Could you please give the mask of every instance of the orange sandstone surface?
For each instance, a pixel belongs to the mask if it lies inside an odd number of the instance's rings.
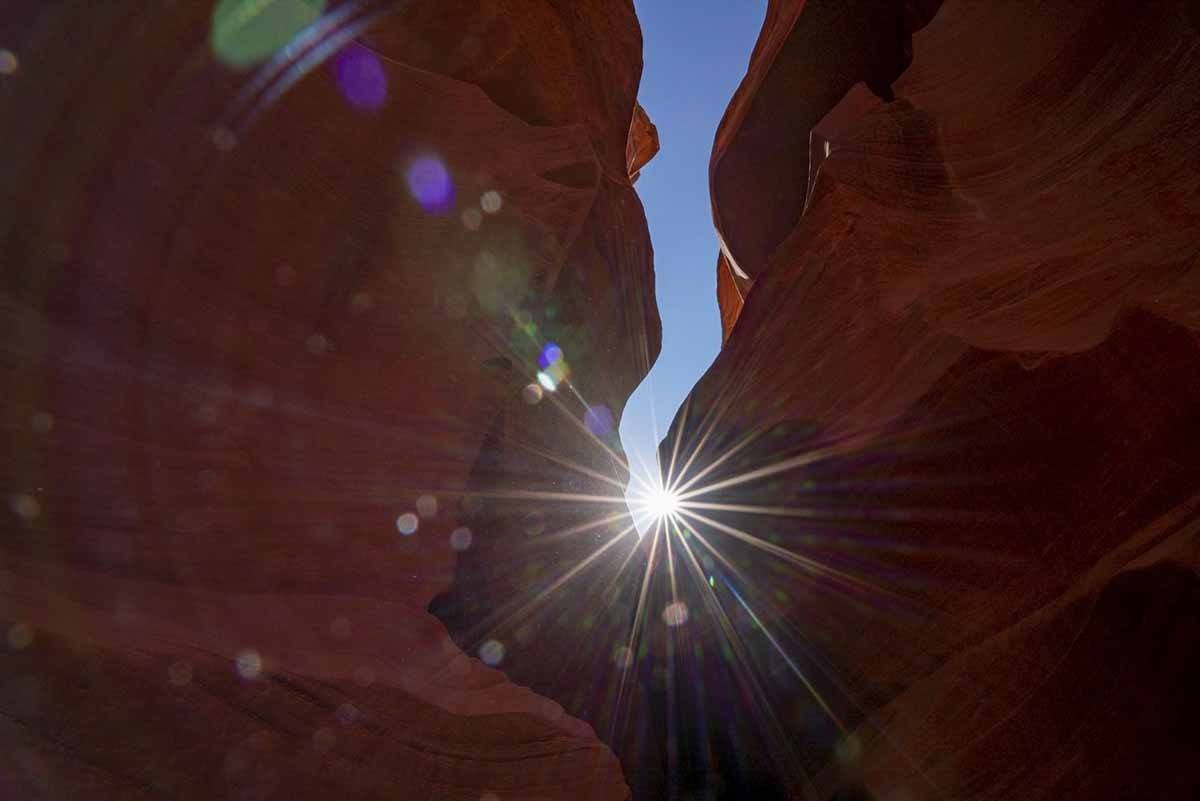
[[[711,169],[714,217],[722,245],[717,284],[727,342],[674,421],[659,451],[683,483],[693,480],[697,532],[720,547],[751,584],[738,589],[772,637],[789,645],[791,663],[782,663],[758,626],[745,627],[746,650],[777,662],[778,672],[750,689],[772,713],[755,741],[776,754],[794,797],[905,799],[1188,799],[1195,793],[1200,652],[1200,335],[1200,16],[1191,2],[831,2],[772,1],[750,68],[717,134]],[[770,570],[766,546],[799,554],[790,571]],[[717,583],[717,597],[736,610],[736,600]]]
[[[634,118],[642,41],[631,3],[612,0],[340,3],[286,47],[247,69],[224,66],[210,51],[211,3],[121,3],[23,3],[3,11],[3,45],[19,55],[20,69],[0,84],[0,240],[3,244],[4,529],[0,552],[0,614],[9,637],[0,676],[0,795],[6,798],[264,798],[613,799],[629,796],[619,763],[589,725],[458,648],[427,605],[450,587],[469,514],[475,539],[486,538],[486,513],[467,490],[488,433],[503,427],[508,448],[534,453],[548,444],[610,482],[625,481],[619,461],[580,432],[577,409],[531,396],[539,344],[552,339],[568,354],[574,385],[615,418],[658,352],[650,241],[630,175],[653,154],[644,111]]]

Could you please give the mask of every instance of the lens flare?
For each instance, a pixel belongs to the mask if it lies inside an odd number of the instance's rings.
[[[411,194],[426,212],[435,213],[444,213],[453,207],[454,193],[454,185],[448,170],[443,162],[433,156],[424,156],[413,161],[406,170],[406,181]]]
[[[650,480],[645,482],[645,486],[629,499],[630,511],[640,532],[644,534],[647,530],[677,522],[682,514],[686,514],[682,499],[677,491],[651,476]]]
[[[364,110],[373,110],[381,108],[386,102],[388,89],[386,75],[379,59],[372,51],[358,44],[352,43],[335,57],[332,66],[335,79],[342,94],[351,105]]]
[[[214,8],[211,23],[210,43],[214,56],[226,65],[235,69],[246,69],[270,57],[290,42],[303,30],[321,17],[327,5],[327,0],[221,0]]]
[[[647,497],[647,509],[657,518],[668,518],[678,512],[680,508],[680,502],[678,496],[673,492],[665,488],[658,488]]]
[[[563,352],[554,342],[548,342],[542,349],[539,355],[538,364],[540,368],[546,369],[559,362],[563,359]]]
[[[606,437],[612,432],[615,426],[615,417],[609,408],[601,403],[589,407],[585,415],[584,422],[589,431],[598,437]]]

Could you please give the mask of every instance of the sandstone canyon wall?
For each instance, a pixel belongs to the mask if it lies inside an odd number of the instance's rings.
[[[168,3],[59,1],[14,3],[0,14],[0,162],[4,529],[0,550],[0,795],[6,798],[124,798],[745,799],[1189,799],[1197,786],[1200,554],[1200,11],[1194,1],[773,0],[747,75],[716,135],[711,173],[724,349],[674,421],[661,460],[689,503],[683,528],[638,541],[623,515],[616,421],[659,350],[650,243],[632,181],[658,147],[653,123],[635,102],[642,41],[627,0],[390,0]],[[258,28],[253,15],[275,7],[288,12]]]
[[[619,497],[625,474],[613,430],[625,401],[657,355],[659,340],[648,231],[630,179],[657,149],[652,124],[634,102],[641,68],[641,33],[628,0],[441,0],[434,2],[149,3],[15,2],[0,12],[0,43],[16,56],[0,82],[4,493],[0,612],[6,638],[0,680],[0,794],[5,798],[180,799],[265,798],[614,799],[629,796],[620,765],[589,725],[458,648],[427,605],[450,587],[459,555],[486,545],[492,520],[504,519],[506,493],[572,480],[577,492]],[[534,380],[547,342],[564,352],[555,395]],[[292,36],[272,44],[253,17],[284,6]],[[474,477],[499,465],[500,476],[485,500]],[[503,667],[512,640],[483,651],[484,661]],[[572,557],[568,541],[545,572]]]
[[[714,217],[723,247],[717,271],[726,345],[676,418],[659,451],[690,505],[688,541],[716,575],[690,592],[693,607],[715,601],[731,611],[727,637],[748,655],[739,677],[763,714],[739,725],[746,741],[772,753],[784,794],[822,799],[1186,799],[1195,797],[1200,654],[1200,81],[1200,15],[1194,2],[947,0],[943,3],[773,0],[748,73],[717,134],[711,169]],[[688,769],[721,774],[701,732],[691,737]],[[709,671],[739,659],[710,656],[695,656]]]

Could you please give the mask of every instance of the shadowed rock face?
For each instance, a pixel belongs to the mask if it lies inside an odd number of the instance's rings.
[[[714,581],[687,589],[689,606],[720,602],[745,653],[714,657],[710,646],[675,670],[735,673],[760,712],[727,725],[748,749],[771,751],[779,779],[814,798],[947,799],[1186,799],[1194,793],[1197,695],[1200,499],[1200,336],[1200,39],[1191,2],[946,2],[914,17],[911,65],[890,85],[896,100],[883,102],[859,82],[906,5],[810,2],[773,2],[751,68],[717,136],[712,169],[714,213],[723,244],[719,293],[728,341],[679,414],[661,448],[663,463],[688,464],[684,481],[712,468],[694,485],[698,533],[679,540],[710,559]],[[723,770],[696,733],[683,772]],[[697,613],[692,638],[717,628]]]
[[[639,28],[628,1],[332,3],[327,18],[274,58],[242,71],[217,64],[209,48],[210,3],[18,3],[4,12],[2,44],[19,55],[20,69],[0,82],[3,391],[5,508],[0,560],[0,614],[8,640],[0,680],[0,794],[7,798],[256,798],[623,799],[629,794],[619,764],[588,725],[457,648],[426,605],[449,586],[468,518],[477,543],[501,509],[467,497],[472,477],[491,458],[509,466],[497,489],[533,487],[554,462],[531,460],[540,447],[583,467],[579,491],[608,493],[625,478],[618,459],[581,432],[583,412],[571,398],[526,404],[542,344],[556,341],[569,358],[574,386],[614,419],[659,350],[648,232],[628,175],[652,155],[643,111],[638,143],[629,142],[641,61]]]

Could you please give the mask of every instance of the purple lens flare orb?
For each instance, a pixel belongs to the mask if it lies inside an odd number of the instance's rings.
[[[548,342],[542,349],[539,355],[538,362],[539,367],[544,370],[557,362],[561,361],[563,357],[563,352],[554,342]]]
[[[607,406],[601,404],[590,406],[585,414],[584,422],[588,430],[597,437],[605,437],[613,432],[615,421],[614,415]]]
[[[541,369],[537,374],[537,380],[546,391],[553,392],[569,377],[570,370],[560,347],[552,342],[547,342],[542,347],[538,355],[538,365]]]
[[[387,79],[382,65],[377,55],[369,49],[358,43],[353,43],[337,54],[333,62],[333,73],[339,89],[347,101],[354,107],[366,110],[377,110],[386,103],[388,91]]]
[[[444,163],[435,156],[427,155],[416,158],[410,162],[405,172],[407,185],[412,196],[427,213],[446,213],[452,208],[455,194],[453,182],[449,172]]]

